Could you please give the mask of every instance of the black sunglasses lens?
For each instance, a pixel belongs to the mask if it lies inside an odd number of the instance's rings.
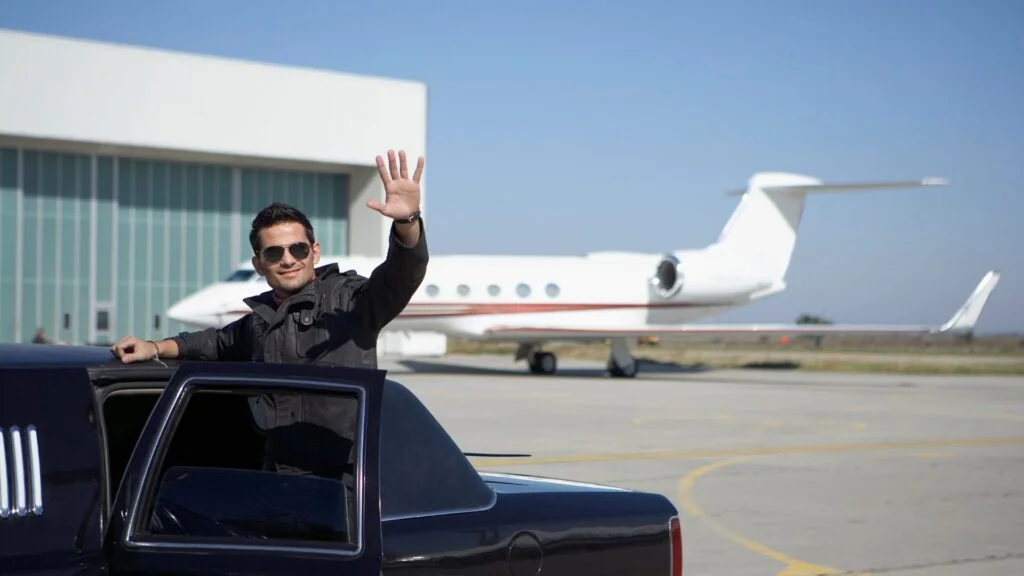
[[[284,248],[280,246],[272,246],[263,250],[263,256],[267,261],[271,263],[275,263],[279,261],[284,255]]]
[[[310,248],[309,244],[305,243],[297,243],[289,246],[289,251],[293,257],[299,260],[303,260],[308,256],[310,252]]]
[[[271,264],[279,262],[283,257],[285,252],[285,247],[281,246],[271,246],[264,249],[262,253],[264,259]],[[288,250],[295,259],[302,260],[308,257],[310,253],[310,244],[303,242],[299,242],[291,245],[287,247]]]

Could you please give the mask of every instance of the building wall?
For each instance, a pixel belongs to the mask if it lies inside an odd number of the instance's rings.
[[[210,283],[226,277],[237,264],[252,255],[247,238],[252,218],[258,210],[276,199],[294,204],[309,214],[325,254],[348,253],[348,176],[344,174],[244,167],[0,147],[0,283],[0,341],[29,341],[40,327],[48,337],[71,343],[111,342],[126,334],[155,338],[189,329],[162,316],[170,304]]]
[[[384,192],[376,173],[375,157],[391,149],[405,149],[411,158],[426,154],[427,87],[419,82],[279,65],[0,29],[0,100],[0,146],[19,146],[234,165],[350,174],[352,212],[349,249],[355,254],[384,255],[390,222],[364,207],[369,199],[383,200]],[[423,179],[423,213],[428,214],[429,157],[427,173]]]
[[[247,231],[255,211],[273,199],[292,201],[312,216],[326,254],[384,255],[391,221],[366,207],[367,200],[384,198],[374,158],[390,149],[405,149],[411,158],[426,154],[427,93],[423,83],[253,62],[0,29],[0,68],[0,340],[28,340],[39,326],[50,336],[69,342],[109,341],[127,333],[156,338],[184,328],[155,317],[187,293],[227,275],[238,260],[248,258]],[[421,207],[428,218],[428,175],[423,176]],[[97,312],[107,311],[106,324],[96,331]]]

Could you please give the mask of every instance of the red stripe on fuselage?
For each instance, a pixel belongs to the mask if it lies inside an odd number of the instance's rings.
[[[541,313],[627,309],[643,309],[688,308],[712,305],[681,302],[667,303],[604,303],[582,304],[546,303],[500,303],[484,304],[450,302],[410,303],[398,317],[405,318],[432,318],[508,314]],[[251,310],[235,310],[228,314],[247,314]],[[451,311],[434,310],[452,307]]]

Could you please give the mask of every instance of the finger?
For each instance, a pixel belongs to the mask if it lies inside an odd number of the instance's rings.
[[[388,150],[388,156],[391,178],[394,180],[399,178],[399,174],[398,169],[397,162],[394,150]]]
[[[376,200],[369,200],[367,203],[367,207],[383,214],[384,212],[384,206]]]
[[[419,184],[421,179],[424,168],[425,162],[424,158],[421,156],[418,160],[416,169],[414,173],[413,179],[415,183]]]
[[[406,154],[404,150],[399,150],[400,170],[400,177],[404,180],[408,180],[408,166]]]
[[[377,165],[379,174],[381,179],[385,184],[390,183],[391,179],[385,166],[384,160],[379,154],[376,158]]]

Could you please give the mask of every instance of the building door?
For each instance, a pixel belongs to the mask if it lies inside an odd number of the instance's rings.
[[[90,344],[106,346],[114,343],[116,337],[112,328],[115,326],[114,307],[108,303],[96,303],[94,306],[94,314],[92,320]]]

